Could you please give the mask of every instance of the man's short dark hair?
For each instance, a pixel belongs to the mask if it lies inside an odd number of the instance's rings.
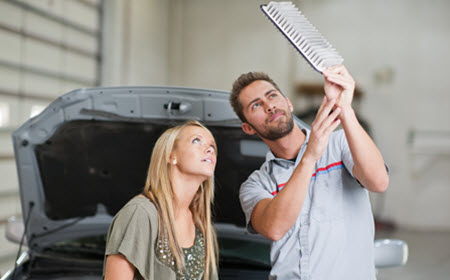
[[[230,103],[234,111],[239,118],[243,122],[247,122],[247,121],[243,113],[243,106],[239,100],[240,92],[246,87],[255,81],[261,80],[269,82],[271,84],[281,93],[281,92],[278,86],[266,73],[260,72],[248,72],[248,73],[240,75],[238,79],[236,79],[233,85],[230,96]]]

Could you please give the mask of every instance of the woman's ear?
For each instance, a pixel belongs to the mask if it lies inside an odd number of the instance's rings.
[[[177,163],[177,159],[175,153],[175,151],[172,151],[171,155],[169,157],[168,163],[172,165],[176,165]]]
[[[177,164],[177,160],[175,155],[171,154],[173,155],[170,155],[168,162],[170,164],[175,165]]]

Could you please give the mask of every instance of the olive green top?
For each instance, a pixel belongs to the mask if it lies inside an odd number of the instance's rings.
[[[147,198],[140,196],[136,196],[127,203],[116,215],[109,229],[107,237],[105,255],[120,254],[124,255],[129,262],[137,269],[133,279],[137,280],[178,279],[203,279],[204,262],[199,262],[200,259],[204,260],[204,243],[202,234],[197,230],[194,244],[191,248],[183,249],[185,255],[186,271],[182,273],[177,272],[166,240],[158,240],[158,215],[157,210],[153,203]],[[211,279],[219,279],[215,274]]]

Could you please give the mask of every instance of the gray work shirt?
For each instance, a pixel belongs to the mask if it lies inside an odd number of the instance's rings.
[[[368,280],[375,279],[374,254],[374,222],[367,189],[360,186],[352,174],[353,161],[343,129],[332,133],[327,147],[322,156],[316,164],[315,171],[312,177],[302,209],[295,223],[282,239],[272,242],[270,255],[272,268],[268,279],[300,279],[304,280],[329,279],[343,279]],[[306,134],[306,139],[300,150],[295,162],[277,158],[269,151],[266,157],[266,162],[243,183],[240,190],[240,201],[246,217],[247,227],[250,232],[256,233],[251,224],[250,218],[254,207],[261,199],[272,198],[283,188],[305,152],[309,139],[310,131],[304,130]]]

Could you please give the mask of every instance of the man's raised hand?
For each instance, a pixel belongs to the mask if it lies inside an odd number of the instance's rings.
[[[329,138],[334,129],[340,124],[340,120],[337,118],[341,111],[341,108],[337,107],[332,113],[330,113],[335,105],[336,100],[332,99],[330,100],[325,96],[319,109],[315,119],[312,124],[311,129],[311,134],[308,142],[308,146],[305,152],[305,156],[310,156],[316,162],[322,155],[324,151],[328,144]]]
[[[354,80],[347,70],[344,65],[337,65],[330,67],[326,68],[322,73],[325,79],[324,87],[325,93],[328,99],[336,99],[336,106],[342,107],[343,111],[344,109],[351,108],[351,104],[354,92],[355,86],[355,82]]]

